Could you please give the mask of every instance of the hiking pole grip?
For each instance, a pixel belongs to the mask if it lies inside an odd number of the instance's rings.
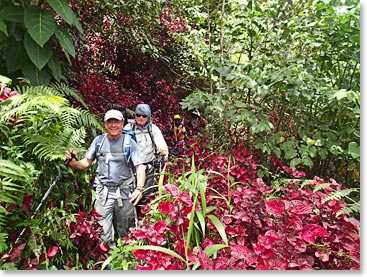
[[[70,159],[66,159],[64,162],[64,165],[67,166],[68,166],[71,160],[75,158],[76,160],[76,155],[73,153],[71,153],[71,158]]]

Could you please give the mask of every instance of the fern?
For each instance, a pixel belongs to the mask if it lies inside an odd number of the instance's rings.
[[[321,202],[323,204],[329,201],[335,200],[339,200],[339,199],[347,197],[350,193],[354,192],[358,192],[358,189],[354,188],[350,188],[352,189],[338,190],[333,192],[329,195],[322,199]]]
[[[89,142],[86,138],[87,135],[86,128],[95,129],[103,129],[103,125],[100,118],[92,114],[88,111],[78,107],[74,108],[70,106],[70,104],[63,94],[74,95],[75,91],[69,88],[65,85],[59,84],[52,87],[41,86],[31,87],[23,87],[18,89],[22,94],[11,98],[7,103],[6,107],[2,107],[1,119],[5,124],[9,124],[15,117],[20,124],[16,127],[24,133],[23,138],[24,144],[27,149],[41,160],[47,160],[51,161],[56,159],[63,158],[66,149],[72,148],[78,151],[85,151],[84,145]],[[61,89],[63,93],[60,93],[57,88]]]
[[[74,99],[83,105],[84,108],[88,109],[88,107],[82,96],[73,88],[71,88],[65,84],[63,83],[56,83],[49,85],[54,88],[68,98],[70,98]]]
[[[19,184],[27,183],[30,179],[25,170],[19,166],[10,161],[6,160],[0,160],[0,203],[2,203],[2,206],[0,206],[0,226],[3,226],[6,222],[8,211],[4,207],[10,204],[15,204],[20,197],[22,190],[22,186]]]
[[[347,205],[348,206],[344,207],[336,213],[336,217],[337,217],[343,214],[359,214],[360,212],[360,202],[355,202],[355,203]]]
[[[313,189],[313,193],[314,193],[325,188],[329,188],[331,184],[332,183],[321,183],[323,184],[319,184]]]

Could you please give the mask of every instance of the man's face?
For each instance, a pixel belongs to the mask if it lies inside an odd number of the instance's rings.
[[[124,125],[123,124],[123,120],[113,119],[108,119],[104,124],[108,134],[110,138],[116,139],[120,137]]]

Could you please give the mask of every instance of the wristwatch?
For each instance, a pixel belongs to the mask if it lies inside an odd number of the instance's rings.
[[[140,186],[138,186],[137,185],[136,190],[139,190],[141,193],[144,189],[144,187]]]

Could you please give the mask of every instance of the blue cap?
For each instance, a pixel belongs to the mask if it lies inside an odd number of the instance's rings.
[[[151,110],[149,105],[145,104],[138,104],[135,110],[135,114],[147,115],[149,120],[151,117]]]

